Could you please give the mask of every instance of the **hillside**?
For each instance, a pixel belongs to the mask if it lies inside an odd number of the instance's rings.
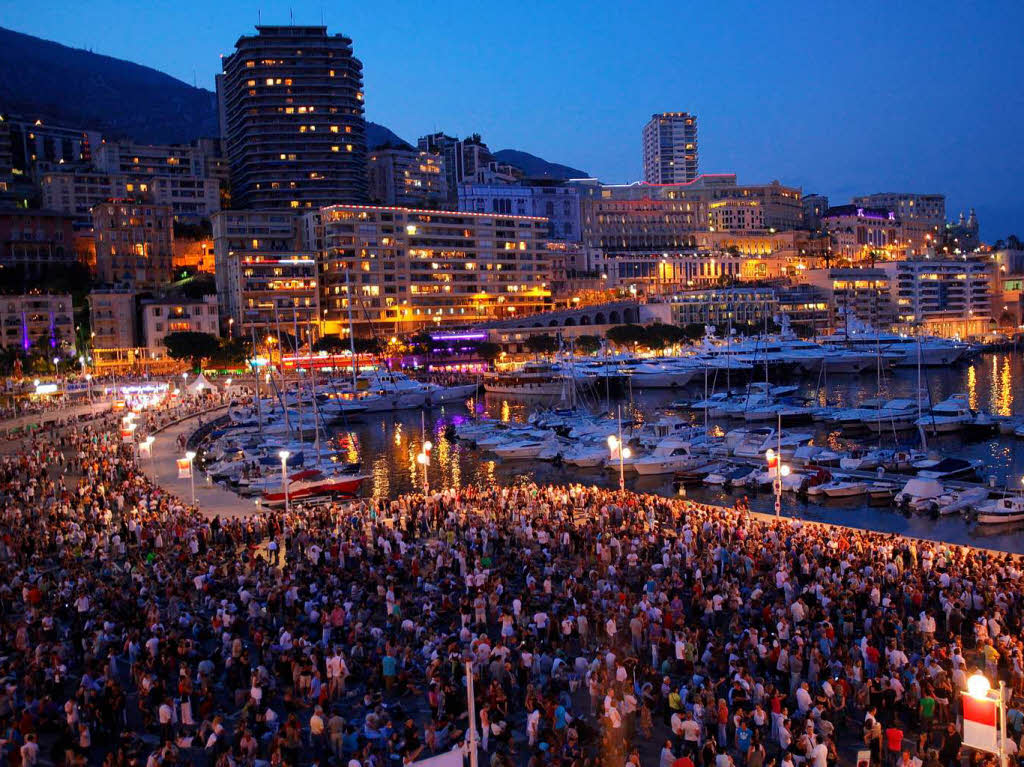
[[[113,137],[130,137],[145,143],[175,143],[218,134],[216,100],[212,92],[190,86],[154,69],[0,28],[0,110],[79,127],[97,129]]]
[[[587,172],[564,165],[547,161],[539,157],[523,151],[511,149],[504,149],[492,153],[496,160],[512,165],[522,170],[527,177],[532,178],[564,179],[589,177]]]
[[[0,27],[0,113],[12,113],[74,127],[98,130],[110,138],[131,138],[141,143],[187,143],[198,137],[219,136],[216,96],[212,91],[194,87],[154,69],[131,62],[74,48]],[[549,162],[526,152],[506,148],[494,154],[497,159],[520,168],[528,177],[560,179],[587,176],[584,171]],[[368,121],[366,135],[369,151],[382,146],[409,147],[408,143],[384,126]]]

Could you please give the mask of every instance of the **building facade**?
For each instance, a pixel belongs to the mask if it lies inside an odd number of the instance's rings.
[[[872,194],[854,197],[851,202],[858,207],[884,209],[893,212],[901,223],[902,233],[907,242],[911,255],[921,254],[938,240],[946,221],[946,202],[944,194],[891,193]]]
[[[239,277],[236,288],[237,296],[232,302],[240,308],[235,318],[233,333],[250,337],[254,332],[258,340],[270,335],[275,336],[279,330],[296,336],[301,344],[316,340],[319,336],[321,314],[319,304],[317,254],[308,252],[277,253],[247,252],[239,256]]]
[[[289,211],[247,210],[227,210],[215,214],[212,218],[216,284],[221,316],[240,325],[242,318],[242,307],[239,289],[241,274],[241,260],[248,254],[268,255],[273,254],[294,254],[300,250],[296,224],[297,216]]]
[[[896,321],[896,310],[894,298],[896,283],[895,277],[896,265],[894,261],[873,267],[814,269],[803,271],[800,275],[800,280],[821,289],[823,295],[827,297],[831,311],[831,323],[833,327],[842,328],[847,319],[854,319],[880,330],[888,330]]]
[[[125,199],[148,193],[149,181],[141,181],[123,176],[115,176],[89,169],[69,168],[44,172],[39,179],[43,208],[56,211],[73,217],[77,226],[88,228],[92,223],[92,209],[99,204],[116,199]]]
[[[830,236],[833,257],[855,263],[891,259],[904,255],[906,251],[901,224],[894,211],[883,208],[871,208],[852,205],[831,206],[822,218],[822,224]]]
[[[50,166],[88,164],[92,157],[92,149],[100,143],[101,137],[98,132],[76,127],[56,125],[41,119],[5,114],[2,119],[6,126],[5,132],[8,137],[5,143],[9,143],[11,168],[14,175],[37,178],[37,169]]]
[[[326,247],[320,266],[321,310],[329,333],[347,332],[350,313],[355,334],[370,334],[375,326],[389,332],[403,332],[426,326],[441,327],[530,314],[552,307],[546,238],[547,222],[541,218],[387,207],[338,205],[322,210]]]
[[[212,178],[219,181],[228,179],[228,169],[226,161],[221,153],[219,139],[198,139],[190,144],[152,145],[139,144],[128,140],[103,140],[92,152],[92,163],[97,170],[113,175],[130,175],[148,177]]]
[[[275,208],[308,209],[336,203],[358,203],[367,200],[367,166],[362,65],[353,55],[352,40],[340,34],[329,35],[323,26],[257,26],[257,35],[239,37],[233,53],[223,59],[223,72],[217,79],[222,138],[230,169],[233,205],[238,208]]]
[[[690,182],[698,177],[697,116],[684,112],[655,113],[644,127],[642,135],[644,181],[653,184],[670,184]]]
[[[746,282],[776,278],[782,275],[783,261],[769,257],[753,257],[725,252],[685,251],[687,252],[621,253],[610,255],[596,255],[591,263],[597,269],[606,288],[614,290],[630,290],[644,296],[665,296],[697,286],[719,285],[723,283]]]
[[[97,274],[100,281],[109,285],[123,285],[139,290],[154,289],[170,281],[173,276],[173,221],[170,207],[131,201],[101,203],[93,208],[93,221],[96,246]]]
[[[4,348],[26,352],[35,349],[47,354],[68,352],[75,349],[75,337],[72,299],[70,295],[32,293],[23,295],[0,295],[0,336]]]
[[[42,276],[51,266],[67,266],[76,261],[73,221],[71,217],[55,211],[15,209],[0,211],[0,266],[7,268],[17,268],[23,270],[25,275],[31,278]]]
[[[775,290],[770,288],[741,288],[731,287],[696,291],[684,291],[670,297],[672,323],[678,325],[700,324],[715,326],[717,330],[724,333],[730,324],[760,324],[775,317],[778,312],[778,300]]]
[[[149,182],[148,199],[159,205],[169,206],[175,221],[191,222],[195,223],[203,219],[209,219],[212,214],[220,209],[220,184],[216,179],[207,177],[169,176],[152,178]]]
[[[951,337],[965,337],[982,335],[988,332],[993,321],[993,307],[991,285],[995,264],[988,256],[981,258],[958,257],[949,259],[921,258],[901,261],[896,264],[897,298],[897,322],[909,333],[920,327],[923,333]]]
[[[804,224],[806,228],[813,231],[821,229],[822,223],[822,218],[830,206],[828,196],[817,194],[804,194],[802,200],[802,204],[804,219]]]
[[[708,231],[751,232],[766,231],[764,213],[760,201],[755,199],[730,198],[712,201],[708,206]]]
[[[369,153],[368,166],[369,201],[379,204],[415,207],[430,207],[439,206],[447,200],[448,192],[442,155],[420,150],[387,147],[378,149]]]
[[[163,357],[166,353],[164,338],[171,333],[182,332],[198,332],[219,336],[220,330],[216,295],[209,295],[198,299],[190,299],[171,297],[159,297],[140,300],[139,305],[143,342],[151,357]]]
[[[131,349],[136,348],[137,332],[136,295],[133,290],[126,288],[93,290],[89,295],[91,331],[91,343],[93,350],[108,350]]]
[[[458,192],[458,208],[468,212],[541,217],[548,219],[548,238],[574,244],[580,242],[581,228],[579,188],[573,185],[554,183],[514,184],[460,184]]]

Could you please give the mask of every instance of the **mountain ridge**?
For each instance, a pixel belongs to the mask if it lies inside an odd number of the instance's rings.
[[[73,127],[99,131],[111,139],[128,138],[143,144],[188,143],[198,138],[219,136],[217,100],[214,92],[193,86],[148,66],[52,41],[0,27],[0,113],[11,113]],[[495,153],[496,158],[520,168],[530,178],[566,178],[587,175],[568,166],[550,162],[524,151],[508,149]],[[365,125],[368,151],[384,146],[415,147],[386,127],[368,120]]]

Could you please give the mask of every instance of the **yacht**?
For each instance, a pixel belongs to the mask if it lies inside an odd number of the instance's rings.
[[[830,498],[855,497],[861,496],[867,494],[868,490],[867,484],[861,481],[853,480],[837,480],[822,486],[824,494]]]
[[[507,442],[492,448],[492,452],[505,460],[536,458],[546,449],[552,447],[557,444],[557,439],[552,433],[542,438],[528,438],[516,441]]]
[[[915,420],[915,425],[923,429],[926,433],[936,434],[947,433],[962,430],[974,421],[975,415],[969,406],[967,394],[955,394],[946,400],[937,404],[931,408],[930,412]]]
[[[662,361],[639,364],[629,369],[629,376],[634,387],[641,388],[676,388],[684,386],[695,376],[698,370],[696,367],[686,366],[674,361]]]
[[[310,499],[340,496],[354,497],[363,483],[369,475],[353,475],[344,473],[326,474],[316,469],[304,472],[300,472],[290,477],[287,489],[287,502],[297,502]],[[283,489],[274,491],[268,490],[263,493],[262,498],[263,503],[274,506],[286,504],[286,495]]]
[[[689,443],[670,439],[660,444],[653,454],[636,458],[632,464],[633,469],[640,475],[651,475],[671,473],[688,470],[707,463],[706,459],[694,456]]]
[[[487,371],[483,377],[484,388],[486,392],[508,394],[522,396],[558,396],[575,384],[571,374],[559,365],[545,362],[528,362],[518,369],[503,371]]]
[[[890,400],[864,420],[865,425],[873,432],[877,433],[908,430],[914,428],[918,417],[919,405],[917,401],[910,399],[899,398]],[[928,401],[924,400],[921,407],[928,407]]]
[[[920,511],[928,508],[934,504],[937,508],[939,499],[947,493],[944,487],[938,480],[925,478],[914,478],[907,481],[903,488],[895,497],[895,502],[902,505],[906,505],[916,511]]]

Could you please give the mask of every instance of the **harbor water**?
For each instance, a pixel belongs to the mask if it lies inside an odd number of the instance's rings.
[[[416,461],[425,440],[433,444],[426,472],[431,487],[477,484],[509,484],[521,479],[558,483],[581,482],[616,487],[619,473],[606,468],[587,469],[535,460],[502,461],[494,455],[445,438],[446,427],[480,416],[523,422],[534,409],[554,402],[484,393],[466,403],[432,409],[363,415],[335,429],[333,436],[350,461],[358,461],[370,477],[362,492],[375,497],[388,497],[422,488],[424,467]],[[825,521],[1024,554],[1024,525],[980,526],[957,515],[934,519],[924,515],[908,515],[890,506],[869,506],[864,498],[809,502],[790,492],[783,495],[783,514],[810,520]],[[924,368],[921,387],[934,404],[956,393],[966,393],[972,408],[1003,416],[1024,415],[1024,357],[1012,351],[981,355],[952,367]],[[904,367],[878,374],[831,376],[826,380],[795,379],[784,383],[800,384],[801,394],[819,405],[850,407],[875,396],[916,398],[918,371]],[[1015,492],[1024,486],[1024,439],[1000,434],[971,442],[959,434],[928,438],[927,448],[945,457],[984,459],[983,482],[994,476],[996,484]],[[703,423],[704,414],[670,410],[671,402],[703,398],[704,382],[702,375],[682,389],[634,391],[606,396],[602,389],[583,397],[581,404],[595,413],[622,412],[639,423],[669,412],[691,417],[696,424]],[[816,443],[839,449],[853,445],[921,447],[921,436],[915,431],[881,436],[867,433],[849,437],[820,423],[790,427],[794,431],[812,431]],[[690,499],[727,505],[746,495],[753,510],[771,512],[775,501],[769,488],[757,493],[748,488],[733,493],[700,485],[685,489]],[[670,475],[640,477],[626,473],[627,488],[666,495],[678,493]],[[708,390],[722,391],[727,387],[723,372],[714,380],[708,380]],[[710,424],[726,429],[744,425],[742,420]],[[744,386],[731,380],[733,391]]]

